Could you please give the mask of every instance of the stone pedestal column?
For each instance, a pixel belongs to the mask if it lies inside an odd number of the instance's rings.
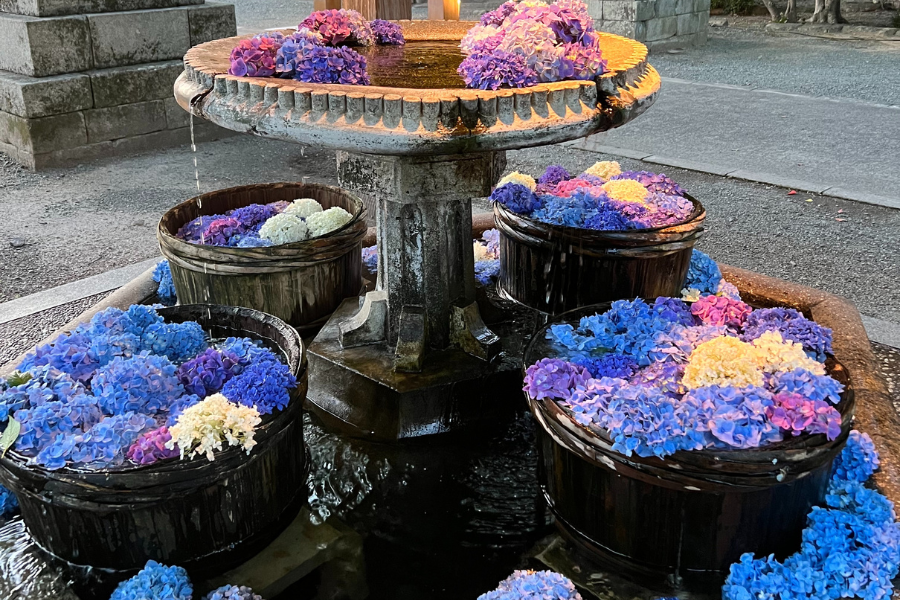
[[[417,372],[428,349],[443,349],[456,345],[481,358],[488,358],[497,340],[481,323],[475,302],[471,199],[489,194],[504,158],[493,153],[454,156],[398,157],[338,152],[338,172],[340,185],[367,197],[368,202],[375,207],[379,262],[377,290],[369,295],[356,319],[341,326],[341,340],[345,348],[384,341],[397,349],[396,369]]]

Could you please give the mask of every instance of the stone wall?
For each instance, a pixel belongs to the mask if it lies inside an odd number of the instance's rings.
[[[710,4],[710,0],[587,0],[589,11],[595,22],[597,29],[631,38],[646,44],[652,50],[657,50],[702,45],[706,43]]]
[[[189,116],[173,99],[173,84],[183,69],[181,58],[192,45],[237,34],[233,5],[197,0],[0,0],[0,150],[25,166],[37,169],[74,163],[97,157],[189,143]],[[209,139],[229,133],[205,122],[197,122],[194,129],[201,139]]]

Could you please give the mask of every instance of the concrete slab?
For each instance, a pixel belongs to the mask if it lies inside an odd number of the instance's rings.
[[[90,32],[86,18],[82,16],[43,18],[37,18],[0,13],[0,47],[3,51],[0,55],[0,69],[27,76],[40,77],[84,71],[93,67]]]
[[[717,175],[724,176],[736,169],[721,166],[710,163],[699,162],[683,159],[651,155],[642,159],[646,162],[668,166]]]
[[[895,348],[900,349],[900,323],[896,323],[873,317],[862,315],[861,317],[870,340],[874,342]]]
[[[76,111],[91,108],[93,104],[91,81],[87,74],[67,74],[38,78],[4,71],[0,71],[0,111],[26,118],[35,118]]]
[[[0,12],[39,17],[45,17],[65,15],[164,8],[168,8],[178,6],[202,4],[204,0],[0,0]]]
[[[776,174],[739,169],[727,173],[728,177],[750,181],[764,183],[784,188],[815,193],[822,193],[829,187],[828,185],[781,176]]]

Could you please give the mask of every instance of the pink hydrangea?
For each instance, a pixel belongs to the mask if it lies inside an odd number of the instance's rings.
[[[249,39],[242,40],[232,51],[230,57],[231,65],[228,73],[235,76],[266,77],[274,75],[276,71],[276,56],[284,41],[284,36],[278,32],[269,34],[262,34]]]
[[[697,317],[706,325],[741,327],[752,311],[751,307],[744,302],[727,297],[709,295],[702,297],[692,305],[691,310],[692,314]]]
[[[140,437],[132,444],[127,453],[127,457],[134,462],[141,465],[151,464],[162,459],[174,458],[180,455],[180,451],[177,446],[173,449],[166,448],[166,443],[173,439],[166,426],[147,432]]]
[[[841,432],[841,415],[834,407],[823,401],[814,401],[790,392],[782,392],[774,396],[775,405],[766,408],[766,416],[772,423],[796,436],[804,432],[815,434],[824,433],[829,440],[836,439]]]

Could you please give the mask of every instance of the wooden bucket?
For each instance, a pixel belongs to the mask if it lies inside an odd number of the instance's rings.
[[[823,504],[833,461],[842,449],[851,428],[855,402],[849,374],[841,364],[831,359],[825,364],[829,374],[846,386],[837,408],[842,416],[842,432],[833,442],[822,435],[803,435],[755,449],[713,449],[678,452],[666,458],[627,456],[612,449],[613,441],[604,433],[581,426],[553,400],[526,398],[538,425],[539,475],[543,492],[561,533],[594,563],[650,588],[669,593],[682,591],[713,593],[721,588],[732,564],[746,551],[764,557],[773,553],[781,560],[800,549],[801,535],[812,507]],[[525,354],[524,368],[547,355],[546,326],[538,332]],[[572,322],[585,315],[608,310],[609,304],[573,311],[557,321]]]
[[[706,212],[700,202],[689,196],[695,208],[686,223],[667,227],[626,231],[600,231],[553,225],[530,219],[514,213],[499,203],[494,203],[495,226],[500,232],[500,273],[497,287],[499,295],[552,316],[580,307],[613,300],[638,297],[679,296],[686,276],[693,247],[701,235]]]
[[[366,235],[365,209],[359,198],[339,188],[318,184],[274,183],[243,186],[211,192],[191,199],[169,210],[160,220],[157,235],[162,253],[169,261],[178,297],[182,303],[208,303],[251,308],[273,315],[296,327],[305,335],[323,324],[344,299],[358,295],[361,288],[361,240]],[[238,248],[193,244],[176,237],[178,230],[185,224],[201,215],[219,214],[254,203],[263,204],[284,200],[289,201],[304,197],[314,198],[326,208],[342,207],[353,215],[353,220],[342,228],[325,236],[306,241],[272,247],[254,248]]]
[[[0,480],[17,495],[23,519],[35,543],[53,558],[63,560],[76,578],[76,582],[87,587],[88,596],[109,597],[105,588],[143,568],[148,560],[183,566],[196,576],[219,574],[247,560],[277,537],[296,516],[306,499],[307,460],[303,437],[302,407],[308,387],[307,358],[298,332],[277,318],[244,308],[203,305],[188,305],[158,310],[167,322],[198,321],[213,339],[237,335],[261,340],[284,359],[299,382],[286,409],[264,417],[255,434],[257,444],[248,455],[237,447],[216,453],[214,462],[200,456],[192,460],[169,460],[146,466],[132,466],[109,471],[90,471],[65,468],[54,471],[25,465],[28,459],[10,450],[0,461]]]

